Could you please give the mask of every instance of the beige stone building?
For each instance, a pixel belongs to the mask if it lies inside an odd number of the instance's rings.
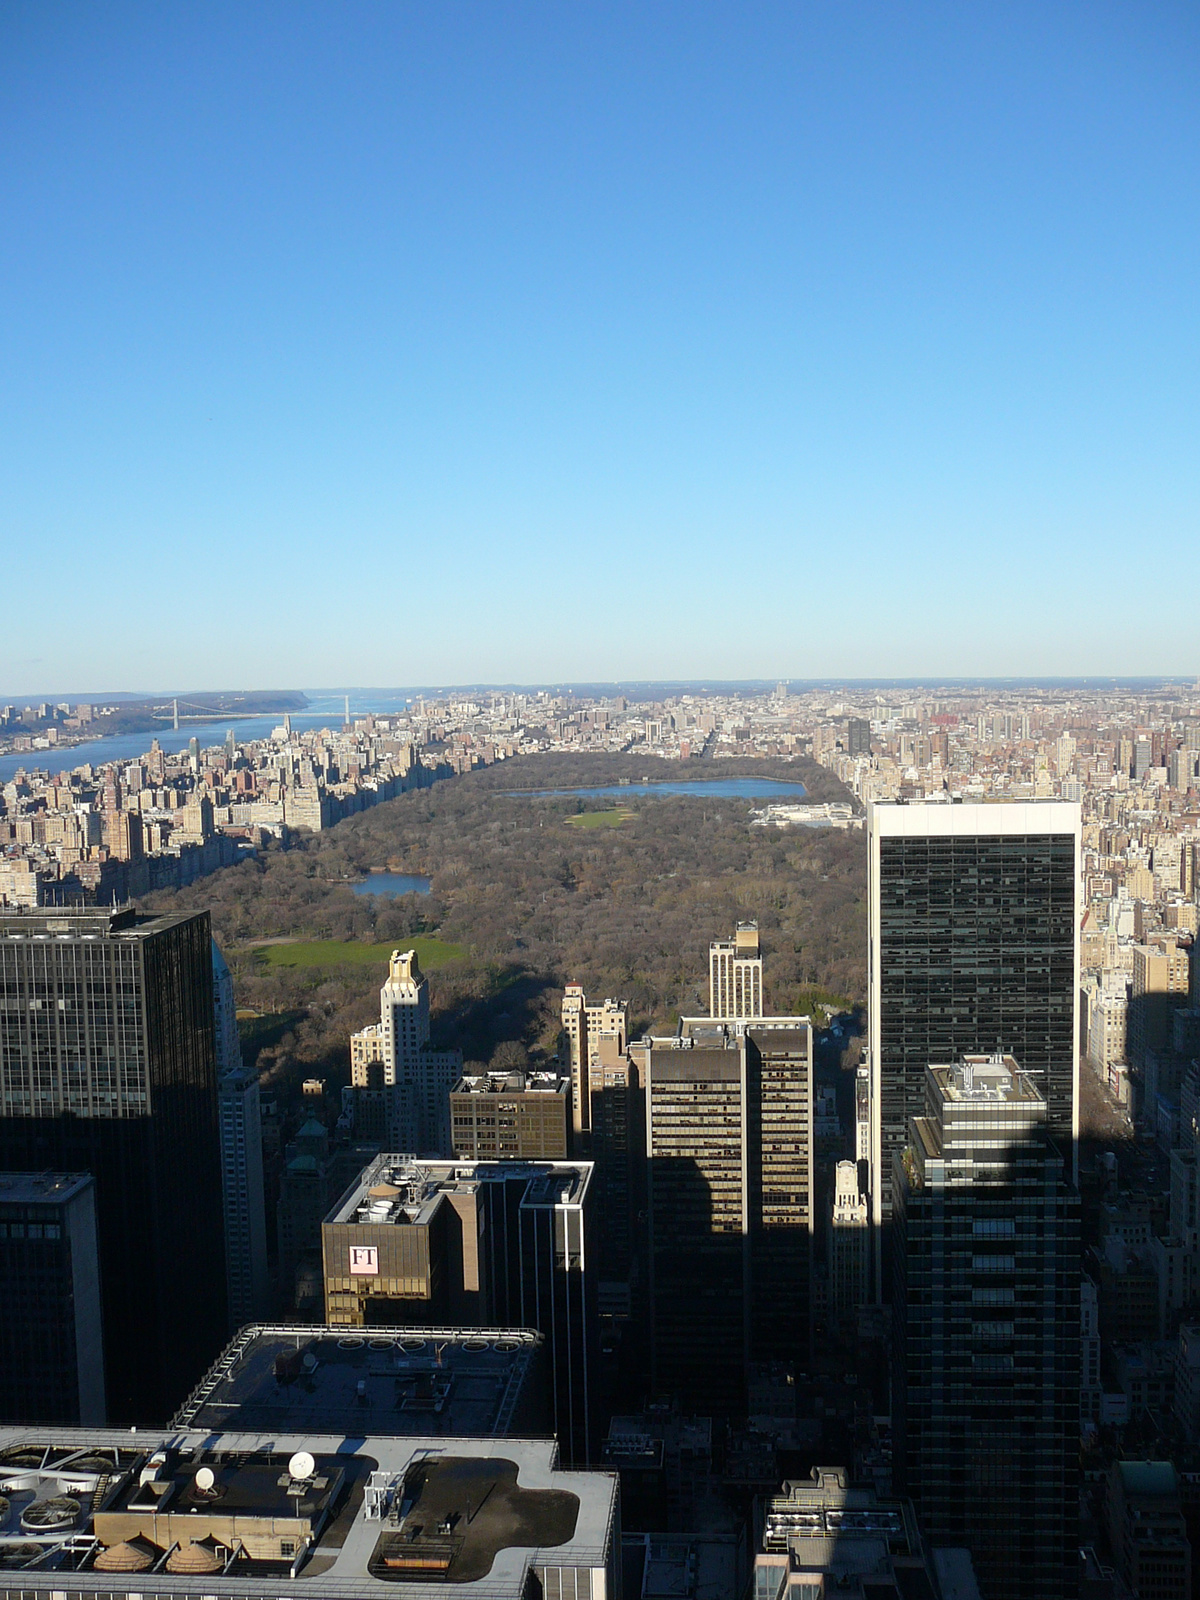
[[[394,950],[390,958],[388,978],[380,990],[381,1019],[351,1036],[351,1085],[345,1100],[359,1135],[379,1138],[394,1148],[420,1154],[445,1155],[450,1153],[449,1093],[461,1075],[462,1057],[458,1050],[438,1051],[431,1048],[428,980],[420,970],[416,950]]]
[[[757,922],[737,923],[733,938],[710,943],[710,1017],[714,1019],[753,1019],[763,1016],[762,960]]]
[[[602,1004],[589,1006],[582,985],[569,984],[564,992],[561,1013],[565,1044],[565,1064],[571,1079],[572,1121],[576,1134],[589,1134],[593,1126],[593,1097],[603,1090],[608,1079],[622,1072],[628,1036],[628,1006],[626,1001],[607,998]]]

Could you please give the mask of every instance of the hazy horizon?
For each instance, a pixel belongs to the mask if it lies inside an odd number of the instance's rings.
[[[1133,674],[1129,675],[1025,676],[975,677],[963,675],[912,677],[749,678],[745,679],[704,678],[676,679],[548,680],[528,683],[488,681],[414,685],[353,685],[306,687],[279,684],[266,688],[242,685],[211,689],[164,688],[137,690],[47,691],[0,691],[0,704],[19,700],[29,704],[52,700],[74,703],[123,703],[197,694],[272,693],[302,693],[313,703],[344,697],[393,697],[466,693],[523,694],[547,692],[585,696],[613,692],[627,694],[643,690],[661,690],[675,694],[768,693],[781,682],[794,694],[824,689],[920,691],[924,690],[1029,689],[1134,692],[1156,689],[1200,687],[1197,674]],[[229,713],[216,711],[214,720]]]

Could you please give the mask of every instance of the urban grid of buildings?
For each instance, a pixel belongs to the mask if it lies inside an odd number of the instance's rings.
[[[834,698],[781,686],[759,697],[696,694],[651,703],[545,694],[414,702],[403,714],[223,746],[9,781],[0,822],[0,1595],[355,1594],[449,1581],[491,1598],[678,1597],[1184,1600],[1200,1528],[1200,965],[1195,956],[1200,857],[1200,693],[1015,690]],[[335,1122],[315,1092],[286,1139],[241,1056],[232,981],[203,915],[140,914],[129,901],[437,778],[543,749],[636,751],[683,760],[811,754],[847,784],[854,802],[769,804],[750,825],[861,827],[867,866],[868,1001],[859,1063],[845,1022],[772,1013],[770,945],[751,922],[711,931],[708,1014],[639,1034],[624,999],[588,995],[585,972],[564,988],[560,1057],[521,1070],[475,1070],[430,1043],[429,985],[413,951],[397,948],[381,975],[380,1020],[355,1034]],[[1100,1141],[1084,1105],[1109,1119]]]

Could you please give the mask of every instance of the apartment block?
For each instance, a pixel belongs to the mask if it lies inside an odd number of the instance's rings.
[[[570,1079],[555,1072],[527,1072],[515,1071],[463,1076],[450,1093],[452,1151],[457,1160],[561,1160],[569,1155],[569,1115]]]
[[[621,1071],[628,1038],[628,1007],[626,1001],[607,998],[601,1004],[589,1005],[582,985],[568,984],[565,990],[561,1009],[566,1055],[565,1063],[571,1078],[573,1128],[576,1135],[586,1136],[592,1132],[595,1113],[592,1100],[602,1093],[610,1076]]]

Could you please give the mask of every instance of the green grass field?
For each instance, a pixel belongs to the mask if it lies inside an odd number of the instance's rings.
[[[279,944],[257,947],[258,958],[269,966],[324,968],[372,966],[385,969],[393,948],[415,949],[421,969],[433,971],[463,957],[468,953],[463,946],[436,938],[420,936],[386,943],[365,943],[328,940]]]
[[[569,825],[584,829],[615,828],[632,819],[635,813],[627,809],[618,807],[610,810],[585,812],[566,818]]]

